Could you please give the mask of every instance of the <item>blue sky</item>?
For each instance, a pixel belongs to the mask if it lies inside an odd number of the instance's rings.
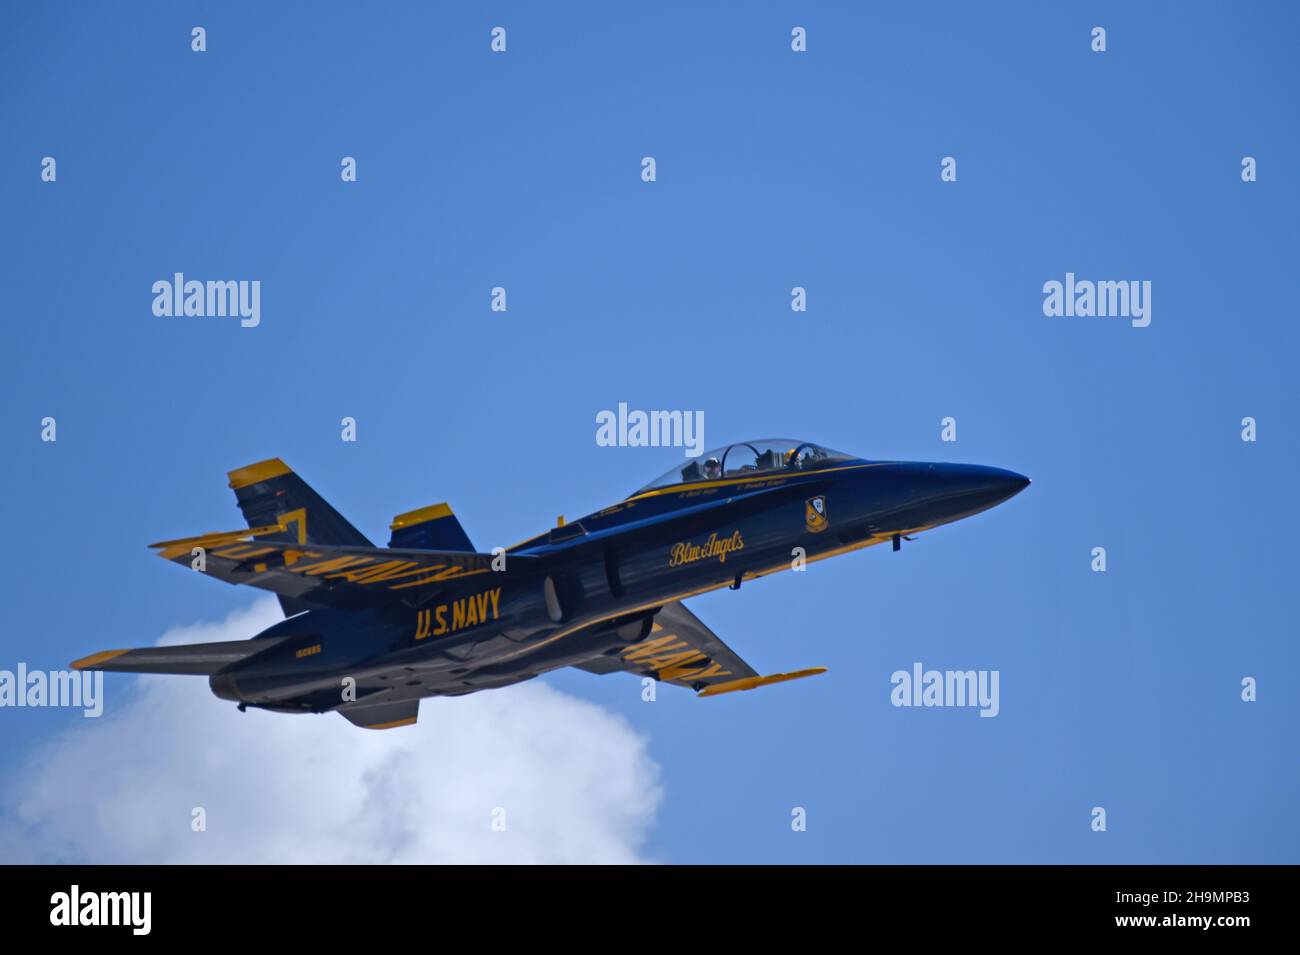
[[[480,549],[507,544],[618,499],[681,460],[680,450],[597,447],[595,414],[617,407],[703,410],[707,445],[788,434],[874,458],[973,462],[1017,469],[1035,482],[1014,501],[892,553],[878,548],[690,602],[693,609],[762,673],[825,664],[826,677],[708,701],[665,686],[649,705],[634,678],[558,672],[543,681],[618,716],[645,741],[663,793],[637,851],[665,862],[1300,862],[1294,589],[1297,193],[1297,10],[1292,4],[932,4],[899,10],[850,4],[454,5],[138,4],[110,9],[86,3],[6,9],[0,37],[0,250],[8,312],[0,378],[8,625],[0,629],[0,666],[56,667],[99,648],[150,644],[171,626],[221,619],[256,598],[153,559],[146,542],[241,524],[224,472],[278,454],[373,539],[396,513],[446,499]],[[889,675],[912,665],[1001,671],[1001,715],[891,707]],[[262,281],[262,323],[154,317],[150,286],[173,274]],[[1152,323],[1044,316],[1042,284],[1070,272],[1086,278],[1150,280]],[[0,768],[16,781],[58,741],[97,731],[73,711],[0,709]],[[333,716],[316,738],[323,754],[351,727]],[[133,678],[109,677],[109,719]],[[508,52],[489,52],[491,27],[507,28]],[[808,52],[790,51],[791,27],[807,27]],[[340,182],[341,157],[357,158],[358,182]],[[192,26],[207,27],[208,52],[190,51]],[[358,442],[339,440],[342,416],[357,418]],[[808,832],[790,831],[791,807],[807,808]],[[57,182],[40,182],[41,157],[57,158]],[[493,286],[507,288],[508,312],[488,309]],[[1241,157],[1257,157],[1258,182],[1241,181]],[[940,182],[942,157],[957,158],[958,181]],[[1108,831],[1090,831],[1091,807],[1106,807]],[[57,417],[58,442],[39,440],[44,416]],[[1107,573],[1090,571],[1092,547],[1107,548]],[[794,285],[807,288],[808,312],[790,311]],[[1244,676],[1258,679],[1258,702],[1240,701]],[[958,420],[957,443],[939,440],[944,416]],[[1107,52],[1089,49],[1095,25],[1107,28]],[[645,155],[657,159],[657,182],[640,181]],[[1258,441],[1239,438],[1246,415],[1258,419]]]

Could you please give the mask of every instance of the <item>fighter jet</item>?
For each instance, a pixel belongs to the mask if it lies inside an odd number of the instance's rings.
[[[819,667],[761,676],[681,603],[690,597],[884,542],[896,549],[919,533],[984,511],[1020,492],[1030,480],[1015,472],[986,466],[865,460],[801,440],[740,442],[694,458],[612,505],[508,548],[478,553],[446,503],[397,515],[386,547],[376,547],[277,457],[229,472],[229,483],[249,528],[151,544],[162,558],[224,581],[276,593],[287,618],[248,640],[99,652],[71,664],[77,669],[207,676],[215,696],[248,707],[288,713],[338,712],[357,726],[380,729],[414,724],[422,697],[456,696],[517,683],[567,665],[596,674],[627,672],[693,690],[703,698],[824,673]]]

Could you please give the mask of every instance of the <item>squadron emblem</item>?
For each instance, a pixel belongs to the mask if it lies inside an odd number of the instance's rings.
[[[806,527],[809,532],[818,533],[826,530],[828,523],[826,500],[824,494],[806,500]]]

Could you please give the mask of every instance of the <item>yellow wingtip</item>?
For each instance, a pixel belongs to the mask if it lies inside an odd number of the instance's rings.
[[[759,687],[821,674],[827,672],[827,667],[815,667],[787,673],[780,673],[767,676],[758,676],[739,679],[706,687],[697,693],[698,698],[719,695],[732,692],[750,690]]]
[[[79,670],[90,669],[102,663],[122,655],[128,652],[127,650],[107,650],[78,659],[70,664],[71,668],[75,670]]]

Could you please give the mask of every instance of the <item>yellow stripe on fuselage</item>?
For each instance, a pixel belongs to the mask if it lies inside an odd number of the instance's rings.
[[[848,470],[855,470],[883,466],[893,462],[872,462],[837,467],[813,469],[794,473],[779,471],[761,472],[756,474],[733,478],[725,478],[709,481],[688,482],[644,491],[626,499],[623,503],[629,503],[656,496],[763,481],[783,481],[810,475],[818,475]]]
[[[582,518],[583,522],[594,516],[610,513],[616,509],[648,498],[672,494],[692,494],[698,490],[710,489],[764,481],[782,482],[804,476],[884,466],[895,462],[868,462],[839,467],[816,469],[794,473],[775,471],[741,477],[682,483],[640,492],[604,510]],[[506,548],[507,552],[514,551],[527,546],[547,541],[548,533],[543,533],[526,539]]]

